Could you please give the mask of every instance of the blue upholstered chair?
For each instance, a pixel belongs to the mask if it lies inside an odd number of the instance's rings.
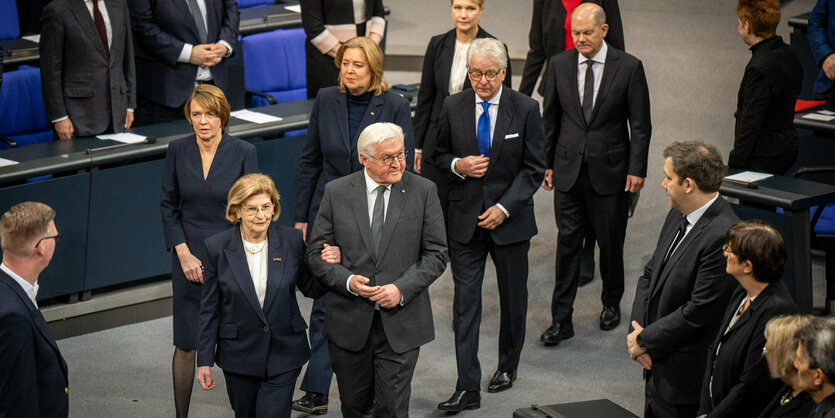
[[[0,0],[0,39],[14,39],[20,37],[20,32],[18,18],[18,14],[15,0]]]
[[[305,54],[304,50],[305,34],[303,29],[280,29],[274,31],[250,35],[242,38],[244,64],[245,82],[247,93],[247,105],[258,107],[273,104],[303,100],[307,100],[306,83]]]
[[[239,9],[243,9],[262,6],[273,4],[275,3],[275,0],[237,0],[238,5]]]
[[[5,149],[11,146],[22,146],[51,141],[53,134],[47,120],[41,90],[40,71],[37,67],[21,66],[18,70],[5,72],[2,90],[0,90],[0,140],[1,138],[0,149]]]

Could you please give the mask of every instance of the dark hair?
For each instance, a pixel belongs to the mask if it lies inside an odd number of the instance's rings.
[[[721,155],[714,146],[698,141],[673,142],[664,150],[663,157],[672,159],[673,170],[678,177],[679,185],[687,178],[692,179],[703,193],[712,193],[718,191],[725,173],[725,169]]]
[[[774,36],[781,17],[780,0],[739,0],[736,10],[739,20],[743,22],[748,21],[752,32],[756,35],[763,38],[769,38]]]
[[[752,265],[754,278],[760,282],[772,283],[779,281],[782,277],[788,257],[788,253],[782,235],[773,227],[758,220],[739,221],[728,229],[725,240],[732,253],[738,257],[739,261],[750,261]]]
[[[835,383],[835,319],[830,317],[812,317],[809,323],[799,328],[796,334],[796,337],[802,347],[811,369],[821,369],[826,376],[830,383]]]

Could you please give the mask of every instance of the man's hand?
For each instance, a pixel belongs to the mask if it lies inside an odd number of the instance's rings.
[[[378,287],[380,291],[374,296],[369,298],[370,300],[379,304],[382,308],[386,308],[388,309],[393,308],[399,304],[402,299],[402,295],[398,288],[393,284],[389,284]]]
[[[203,273],[202,262],[191,253],[186,243],[182,243],[175,246],[176,253],[180,261],[181,267],[187,279],[193,282],[202,283],[203,281]]]
[[[636,361],[646,370],[651,370],[652,368],[652,361],[650,356],[648,353],[644,353],[636,358],[635,361]]]
[[[822,68],[827,78],[832,79],[830,80],[835,80],[835,54],[831,54],[823,61]]]
[[[506,217],[504,213],[497,205],[492,205],[494,206],[489,207],[485,212],[478,217],[480,222],[476,225],[479,227],[491,230],[502,224],[505,221]]]
[[[353,275],[349,280],[349,289],[353,292],[364,298],[371,298],[378,294],[382,289],[378,286],[370,287],[366,285],[370,280],[364,276],[358,275]]]
[[[490,158],[480,155],[478,156],[469,156],[461,158],[455,162],[455,170],[459,173],[468,177],[479,178],[483,177],[487,170]]]
[[[551,169],[546,169],[541,188],[547,191],[552,191],[553,189],[553,170]]]
[[[221,43],[216,43],[214,44],[208,44],[209,47],[212,54],[206,57],[206,59],[201,66],[205,67],[211,67],[216,65],[221,62],[226,55],[228,51],[227,47]]]
[[[416,173],[420,174],[421,172],[422,152],[420,151],[415,151],[414,165],[414,169]]]
[[[197,380],[203,390],[212,390],[215,386],[215,381],[211,377],[211,367],[207,366],[202,366],[198,368]]]
[[[67,140],[72,138],[74,134],[74,129],[72,121],[68,118],[62,120],[55,123],[54,128],[60,140]]]
[[[306,222],[295,222],[294,227],[301,230],[303,234],[303,241],[307,242],[306,232],[308,227],[308,223]]]
[[[632,321],[631,324],[634,329],[632,332],[627,335],[627,346],[629,354],[632,359],[637,361],[638,357],[646,352],[645,348],[640,346],[637,342],[637,336],[644,330],[636,321]]]
[[[125,131],[129,130],[134,120],[134,111],[127,111],[126,114],[126,119],[124,127]]]
[[[214,51],[211,44],[202,44],[198,45],[195,45],[192,47],[191,54],[189,58],[189,63],[199,66],[204,66],[204,62],[205,63],[214,59],[217,52]]]
[[[333,264],[337,264],[341,263],[341,254],[339,246],[332,246],[324,243],[324,247],[322,251],[320,256],[323,261]]]
[[[624,191],[635,193],[637,193],[643,188],[645,180],[644,178],[630,175],[627,175],[625,188]]]

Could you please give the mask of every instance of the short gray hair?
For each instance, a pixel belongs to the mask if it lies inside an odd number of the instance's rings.
[[[393,123],[385,122],[379,122],[370,125],[365,128],[360,135],[357,144],[358,156],[362,162],[360,155],[364,155],[373,157],[372,153],[377,145],[390,138],[398,138],[404,144],[404,136],[403,129],[399,126]]]
[[[831,318],[812,317],[810,322],[805,326],[798,329],[796,337],[802,347],[811,369],[821,369],[826,376],[829,382],[835,384],[835,319]]]
[[[469,67],[473,56],[477,56],[489,59],[499,66],[499,70],[505,69],[507,66],[507,56],[505,48],[502,42],[492,38],[476,38],[471,43],[467,52],[467,66]]]

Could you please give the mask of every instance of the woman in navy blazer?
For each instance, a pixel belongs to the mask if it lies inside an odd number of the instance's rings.
[[[452,18],[455,29],[431,38],[424,57],[418,101],[414,118],[415,142],[415,171],[434,182],[437,186],[442,209],[447,213],[447,194],[450,186],[447,178],[432,165],[422,163],[422,155],[430,156],[434,152],[437,134],[437,124],[444,98],[472,87],[466,72],[466,54],[469,43],[475,38],[495,38],[479,26],[480,17],[484,9],[484,0],[451,0]],[[503,84],[508,88],[512,88],[510,63],[508,59],[507,74]]]
[[[414,143],[409,102],[397,93],[389,91],[389,86],[383,77],[383,53],[374,41],[365,37],[355,37],[343,43],[336,55],[336,62],[340,64],[340,86],[321,89],[316,97],[309,124],[306,143],[302,151],[294,217],[296,227],[305,232],[305,238],[311,230],[323,195],[325,183],[363,169],[357,153],[357,139],[364,128],[375,122],[390,122],[399,125],[405,133],[405,144],[407,155],[406,168],[411,170]],[[294,409],[309,413],[324,414],[327,410],[327,396],[333,374],[328,357],[327,342],[322,335],[326,298],[320,298],[314,303],[311,314],[310,337],[313,354],[300,388],[308,394],[294,403]]]
[[[178,416],[187,416],[194,379],[195,352],[198,340],[198,322],[201,286],[203,279],[202,266],[206,258],[203,242],[205,238],[228,228],[225,218],[227,192],[232,184],[242,175],[257,171],[256,151],[253,145],[223,133],[230,118],[230,107],[220,88],[205,84],[194,89],[185,105],[185,116],[195,131],[195,135],[171,142],[168,148],[161,194],[161,208],[166,246],[172,253],[173,325],[175,351],[172,361],[175,403]]]
[[[321,296],[325,291],[308,272],[303,259],[305,248],[301,231],[273,224],[280,214],[279,195],[272,180],[264,174],[250,174],[239,179],[229,191],[226,219],[237,225],[205,240],[206,258],[201,303],[197,379],[204,390],[211,390],[215,385],[211,377],[211,366],[216,364],[223,369],[230,401],[236,417],[289,417],[296,378],[310,354],[305,333],[307,326],[300,312],[295,295],[296,286],[308,297]]]
[[[776,229],[759,221],[741,221],[729,228],[726,234],[726,243],[723,248],[727,261],[726,271],[738,281],[740,285],[732,296],[714,342],[709,348],[706,374],[701,387],[702,394],[698,415],[702,417],[757,417],[781,387],[780,382],[771,379],[763,351],[766,341],[764,331],[766,325],[773,317],[797,313],[797,308],[782,280],[785,265],[788,255],[783,238]]]

